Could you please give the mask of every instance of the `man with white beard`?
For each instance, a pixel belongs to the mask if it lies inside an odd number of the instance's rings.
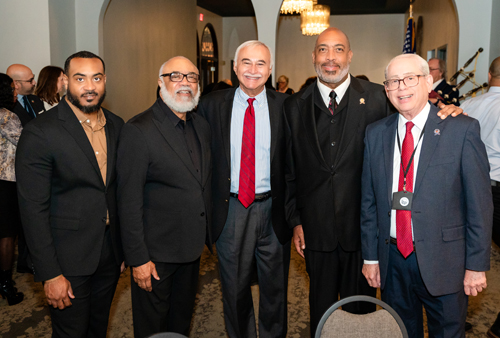
[[[209,223],[211,219],[211,178],[210,127],[204,118],[191,112],[196,107],[200,95],[198,70],[186,57],[178,56],[167,61],[161,66],[159,75],[160,97],[150,108],[128,121],[122,129],[117,155],[118,191],[118,204],[125,259],[132,270],[132,305],[135,337],[145,337],[155,333],[168,331],[188,335],[197,287],[200,258],[205,243],[211,248],[211,240]]]

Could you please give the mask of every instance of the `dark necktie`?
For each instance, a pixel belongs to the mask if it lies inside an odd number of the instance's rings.
[[[332,90],[329,95],[330,96],[330,100],[328,108],[332,115],[333,115],[335,109],[337,109],[337,104],[336,99],[337,95],[334,90]]]
[[[411,210],[396,210],[396,227],[397,245],[398,249],[405,258],[409,256],[413,251],[413,245],[411,225]],[[411,130],[415,124],[410,121],[406,123],[406,132],[401,151],[402,162],[400,168],[398,191],[402,191],[404,183],[404,170],[407,169],[408,163],[414,150],[414,142]],[[413,188],[414,160],[409,168],[406,177],[406,191],[413,192]]]
[[[246,209],[251,205],[255,198],[255,113],[253,105],[255,98],[250,98],[247,100],[249,105],[246,110],[244,120],[242,141],[241,158],[240,167],[239,184],[238,199]]]
[[[36,114],[33,109],[29,101],[27,95],[23,96],[23,101],[25,110],[31,115],[35,118],[36,118]]]

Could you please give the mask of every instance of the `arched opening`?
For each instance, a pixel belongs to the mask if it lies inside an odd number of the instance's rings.
[[[209,22],[205,27],[202,34],[201,43],[200,65],[201,85],[202,89],[206,87],[207,85],[218,82],[218,71],[219,67],[218,58],[218,51],[217,38],[213,27]]]

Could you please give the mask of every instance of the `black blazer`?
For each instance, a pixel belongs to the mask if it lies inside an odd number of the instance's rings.
[[[95,272],[99,262],[106,224],[106,215],[109,210],[113,247],[117,265],[123,261],[116,207],[116,175],[115,168],[117,139],[123,124],[123,120],[105,109],[107,149],[107,176],[105,185],[92,147],[80,123],[64,97],[58,106],[36,118],[25,127],[20,138],[16,155],[16,170],[19,201],[23,228],[33,264],[35,280],[42,281],[55,277],[60,274],[71,276],[89,275]]]
[[[214,211],[213,212],[212,231],[213,239],[217,240],[225,224],[227,218],[230,193],[230,130],[233,101],[236,89],[232,88],[225,90],[217,91],[203,97],[198,108],[198,113],[206,118],[212,131],[212,141],[211,145],[213,157],[213,177],[212,182]],[[282,244],[287,243],[291,237],[291,232],[286,223],[284,207],[285,182],[284,178],[285,168],[285,139],[284,135],[282,106],[287,95],[266,89],[269,110],[271,130],[271,181],[272,203],[272,222],[275,233]]]
[[[286,212],[290,228],[302,224],[307,249],[319,251],[334,251],[339,242],[344,250],[353,251],[361,249],[360,234],[361,179],[364,145],[363,141],[365,129],[367,125],[387,116],[392,112],[384,91],[383,86],[352,77],[348,92],[348,100],[345,124],[333,168],[329,167],[323,156],[317,136],[314,110],[316,102],[323,109],[327,109],[322,100],[316,82],[300,92],[285,100],[286,140],[288,148],[287,157],[287,193]]]
[[[23,107],[19,102],[16,102],[14,107],[13,112],[18,115],[18,116],[21,121],[22,126],[25,127],[27,123],[34,119],[33,115],[31,114],[25,109]],[[29,95],[27,96],[34,110],[37,115],[43,113],[45,110],[43,102],[35,95]]]
[[[207,122],[200,116],[192,114],[193,125],[201,146],[201,182],[199,179],[183,138],[178,135],[172,122],[162,109],[157,101],[146,111],[134,117],[125,124],[120,137],[117,165],[118,177],[118,202],[125,258],[128,265],[138,266],[148,262],[184,263],[191,262],[200,257],[206,241],[210,244],[210,235],[207,231],[211,217],[211,191],[210,187],[211,173],[210,130]]]

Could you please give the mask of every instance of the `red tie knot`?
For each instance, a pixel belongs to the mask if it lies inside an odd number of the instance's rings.
[[[414,124],[413,122],[409,121],[406,124],[406,133],[410,133],[412,128],[413,128]]]
[[[253,98],[250,98],[246,101],[248,102],[250,106],[252,106],[254,101],[257,99]]]

